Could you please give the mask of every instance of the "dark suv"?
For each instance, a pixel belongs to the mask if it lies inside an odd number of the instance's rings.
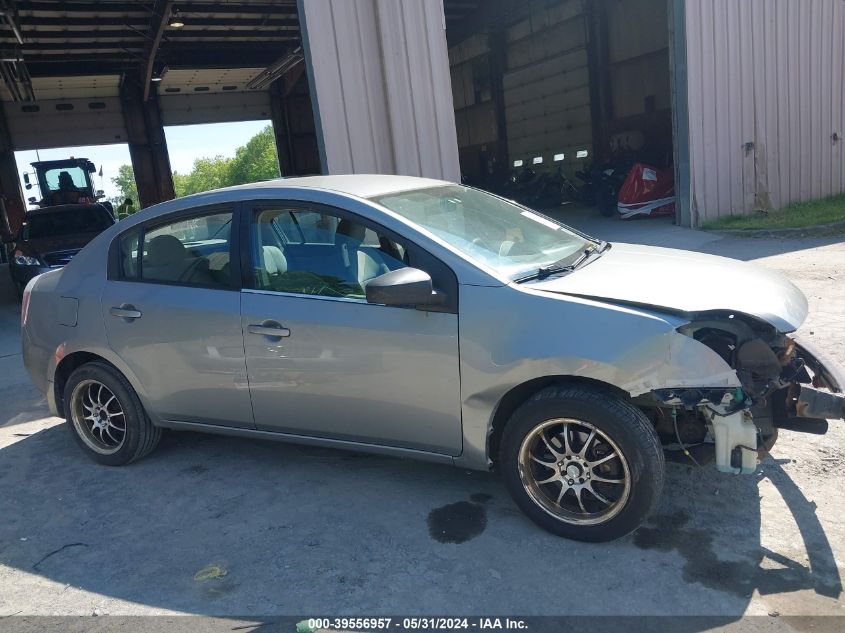
[[[115,223],[114,217],[107,208],[99,204],[87,206],[71,205],[54,207],[31,211],[26,214],[23,226],[13,240],[10,250],[9,267],[13,283],[19,298],[29,280],[42,273],[64,266],[89,242],[97,235]]]

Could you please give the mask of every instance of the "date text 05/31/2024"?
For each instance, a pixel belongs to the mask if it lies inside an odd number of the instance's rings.
[[[519,619],[494,617],[490,618],[482,617],[472,618],[458,617],[454,618],[444,617],[410,617],[400,618],[378,617],[353,617],[349,618],[337,617],[317,617],[301,621],[296,625],[297,633],[312,633],[323,630],[362,631],[397,630],[523,630],[528,628],[526,621]]]

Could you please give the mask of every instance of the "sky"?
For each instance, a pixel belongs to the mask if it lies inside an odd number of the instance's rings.
[[[180,173],[189,173],[196,159],[220,155],[228,157],[234,156],[236,149],[269,124],[269,121],[251,121],[247,122],[225,123],[164,127],[172,169]],[[90,159],[97,167],[98,173],[101,166],[104,174],[102,179],[96,173],[94,181],[97,188],[104,190],[107,197],[115,197],[119,194],[110,179],[117,175],[119,166],[132,163],[126,143],[113,145],[73,147],[15,152],[19,174],[31,170],[30,163],[39,160],[52,160],[73,157]],[[36,187],[28,191],[24,187],[24,197],[40,197]]]

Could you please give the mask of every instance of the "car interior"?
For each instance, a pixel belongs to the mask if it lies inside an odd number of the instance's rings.
[[[254,226],[255,282],[258,289],[339,297],[363,298],[365,284],[372,279],[388,272],[407,266],[405,249],[394,241],[350,220],[318,213],[290,211],[266,211],[258,213]]]
[[[145,235],[141,276],[143,280],[183,283],[199,285],[228,287],[231,283],[230,256],[230,246],[231,214],[223,214],[174,224],[156,229]],[[124,263],[124,271],[132,268]]]

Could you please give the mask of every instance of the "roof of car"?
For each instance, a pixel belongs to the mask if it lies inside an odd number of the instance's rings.
[[[368,198],[397,192],[452,184],[446,181],[407,176],[363,174],[353,175],[329,175],[283,178],[236,186],[229,189],[244,189],[290,187],[329,190],[363,198]]]

